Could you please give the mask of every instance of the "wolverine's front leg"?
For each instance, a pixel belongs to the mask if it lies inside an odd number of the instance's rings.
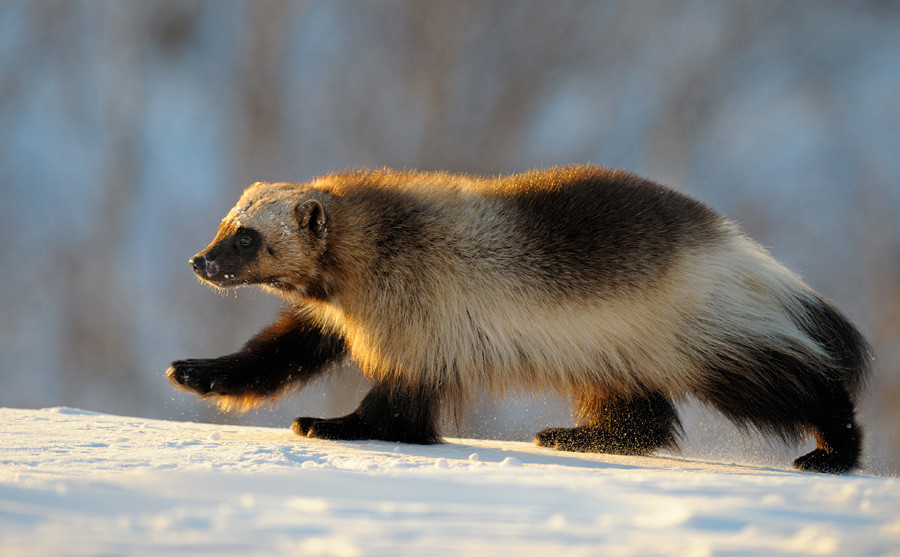
[[[340,337],[326,333],[306,319],[299,316],[293,311],[284,312],[277,321],[251,339],[241,351],[217,358],[180,360],[173,363],[166,373],[171,382],[181,389],[206,397],[215,397],[224,408],[253,406],[268,397],[276,396],[291,384],[306,381],[319,374],[344,354],[344,343]]]
[[[436,389],[427,386],[406,384],[402,382],[383,381],[376,384],[363,400],[356,411],[346,416],[329,419],[306,417],[297,418],[292,427],[293,431],[302,436],[326,439],[355,440],[369,439],[424,444],[441,442],[437,429],[440,397]]]

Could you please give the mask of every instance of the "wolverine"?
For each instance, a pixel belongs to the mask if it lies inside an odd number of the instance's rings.
[[[813,434],[817,448],[794,461],[795,469],[844,474],[859,466],[863,435],[854,411],[873,358],[864,337],[840,312],[721,215],[688,196],[626,172],[586,165],[489,178],[452,174],[363,170],[329,175],[304,183],[256,183],[248,188],[222,222],[212,243],[189,261],[199,279],[222,290],[251,284],[276,293],[287,303],[279,318],[235,353],[216,358],[175,361],[166,374],[178,388],[215,400],[220,408],[244,410],[298,388],[344,361],[354,362],[373,385],[353,414],[335,418],[297,417],[291,429],[301,436],[341,440],[371,439],[424,444],[441,442],[438,426],[442,410],[459,411],[480,392],[501,393],[513,389],[560,393],[572,399],[577,426],[546,429],[536,434],[534,443],[559,450],[644,455],[661,448],[676,448],[682,429],[674,404],[690,395],[714,408],[739,426],[792,441]]]

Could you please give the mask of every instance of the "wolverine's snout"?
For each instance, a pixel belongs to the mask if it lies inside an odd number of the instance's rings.
[[[207,262],[205,256],[201,254],[198,254],[191,258],[189,261],[195,273],[202,276],[206,274],[206,268]]]
[[[194,271],[200,278],[211,281],[217,281],[220,267],[214,258],[202,253],[193,257],[189,261]]]

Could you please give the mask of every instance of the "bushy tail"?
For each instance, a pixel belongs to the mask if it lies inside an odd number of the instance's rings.
[[[863,336],[843,314],[830,303],[814,293],[810,293],[808,299],[802,300],[803,314],[795,317],[798,326],[826,351],[834,363],[832,371],[839,377],[850,395],[855,398],[866,384],[870,376],[873,359],[871,348]]]

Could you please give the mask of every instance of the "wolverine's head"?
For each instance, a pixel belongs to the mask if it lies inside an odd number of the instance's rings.
[[[199,279],[220,288],[254,285],[272,288],[282,293],[319,296],[321,290],[318,261],[325,250],[328,231],[328,221],[324,207],[307,188],[294,184],[276,184],[256,183],[246,190],[237,204],[221,222],[216,236],[209,246],[189,260]]]

